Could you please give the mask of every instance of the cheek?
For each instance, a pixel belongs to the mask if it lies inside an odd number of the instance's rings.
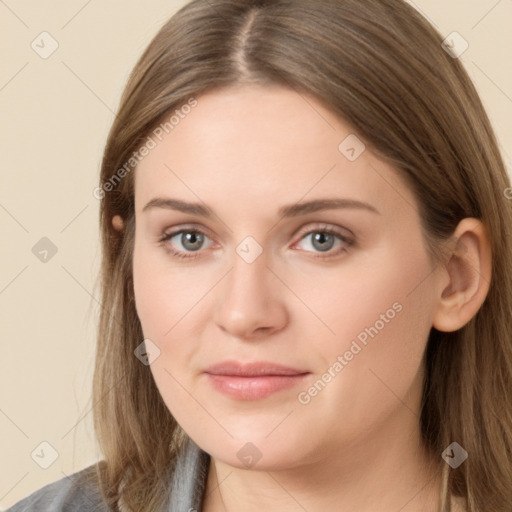
[[[323,416],[332,416],[331,426],[337,424],[336,418],[343,410],[344,426],[348,431],[356,431],[364,426],[369,429],[373,427],[403,403],[413,409],[421,386],[422,358],[431,326],[434,300],[431,270],[427,257],[421,250],[405,252],[391,248],[371,260],[367,266],[362,262],[360,266],[324,284],[325,294],[311,295],[314,306],[323,312],[323,320],[334,331],[335,337],[326,330],[323,337],[316,336],[316,351],[322,354],[323,366],[309,383],[313,388],[304,387],[303,401],[311,400],[305,407],[308,417]],[[331,379],[329,368],[335,377]],[[330,381],[323,387],[324,381]]]
[[[156,251],[139,246],[136,241],[134,249],[133,271],[134,289],[137,314],[141,324],[145,339],[150,339],[160,350],[159,356],[149,366],[156,385],[166,405],[188,432],[193,427],[186,422],[190,418],[197,418],[200,414],[196,402],[190,399],[190,393],[195,393],[187,379],[193,357],[199,346],[199,335],[194,334],[197,323],[194,314],[198,312],[194,307],[205,292],[207,282],[198,287],[198,282],[191,283],[190,277],[175,267],[165,266],[165,256],[158,255]]]
[[[194,315],[194,310],[203,296],[207,293],[211,285],[212,276],[202,270],[191,272],[184,267],[169,264],[164,249],[151,248],[136,240],[134,248],[133,269],[134,292],[137,313],[145,336],[151,339],[159,340],[159,345],[168,343],[172,338],[173,331],[181,326],[189,317]]]
[[[164,298],[158,285],[160,280],[156,268],[152,263],[147,253],[136,239],[134,248],[133,265],[133,279],[136,310],[140,321],[145,338],[155,339],[163,330],[162,320],[164,317],[163,312],[168,306],[163,300]],[[169,293],[168,298],[172,297]]]
[[[364,254],[356,253],[336,268],[324,269],[308,269],[300,268],[292,270],[285,279],[301,302],[295,309],[296,322],[311,330],[310,340],[317,340],[318,351],[331,357],[349,346],[351,341],[357,338],[362,342],[375,338],[389,338],[388,349],[397,344],[403,346],[404,338],[414,338],[415,334],[428,332],[432,313],[433,296],[430,264],[418,241],[416,250],[406,249],[396,242]],[[282,273],[288,272],[283,268]]]

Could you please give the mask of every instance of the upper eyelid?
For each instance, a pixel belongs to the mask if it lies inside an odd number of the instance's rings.
[[[346,227],[338,226],[334,224],[330,224],[324,221],[320,221],[315,224],[315,222],[310,222],[304,227],[295,230],[292,236],[296,236],[299,233],[307,233],[315,230],[319,231],[323,229],[330,230],[338,230],[345,231],[353,235],[352,231]],[[170,228],[164,229],[163,234],[171,233],[176,234],[183,231],[197,231],[206,234],[212,233],[210,229],[193,223],[186,223]]]
[[[304,234],[302,235],[308,234],[312,232],[320,232],[324,230],[329,231],[333,231],[341,236],[345,236],[342,232],[346,232],[348,233],[346,237],[354,237],[354,234],[347,228],[326,223],[322,222],[312,227],[308,225],[308,226],[299,229],[295,231],[294,236],[298,236],[300,234]]]
[[[168,241],[172,238],[183,233],[192,232],[196,232],[206,236],[215,244],[217,243],[214,237],[210,235],[208,230],[202,228],[191,226],[184,226],[182,227],[172,228],[163,231],[159,238],[160,241]]]

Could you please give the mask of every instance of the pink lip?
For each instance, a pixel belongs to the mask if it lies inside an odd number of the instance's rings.
[[[212,385],[216,390],[233,398],[244,400],[255,400],[267,397],[276,392],[295,386],[310,372],[298,369],[292,368],[269,362],[241,363],[233,361],[227,361],[214,365],[204,371]]]

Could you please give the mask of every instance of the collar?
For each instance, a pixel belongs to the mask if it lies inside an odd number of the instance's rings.
[[[171,491],[168,505],[167,512],[201,512],[203,499],[210,462],[210,456],[200,448],[188,437],[178,456],[172,479]]]

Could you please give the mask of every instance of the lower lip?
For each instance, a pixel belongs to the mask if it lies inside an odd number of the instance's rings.
[[[206,374],[213,387],[218,391],[231,397],[242,400],[255,400],[264,398],[282,390],[288,389],[301,383],[308,373],[295,375],[257,376],[247,377]]]

